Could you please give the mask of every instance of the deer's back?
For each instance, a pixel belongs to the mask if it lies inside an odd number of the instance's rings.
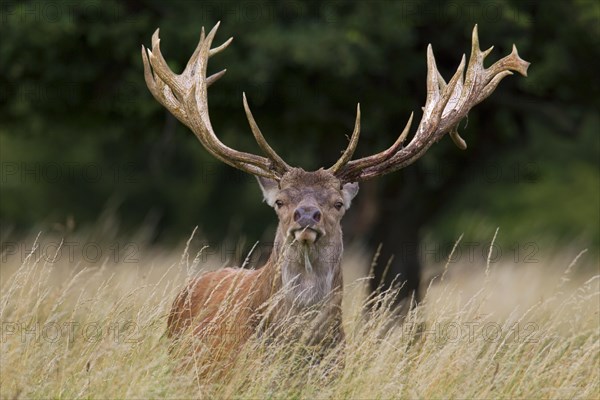
[[[266,288],[261,288],[259,279],[262,270],[249,270],[234,268],[225,268],[220,270],[207,273],[190,281],[174,300],[167,322],[167,332],[169,337],[176,338],[187,332],[202,340],[211,347],[226,345],[231,346],[245,341],[253,332],[257,319],[257,310],[264,300],[260,294],[264,292]]]

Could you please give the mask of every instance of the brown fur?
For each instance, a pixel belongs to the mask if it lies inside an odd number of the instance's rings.
[[[275,182],[262,180],[261,184],[267,202],[281,201],[282,206],[276,206],[279,222],[272,253],[268,261],[262,268],[255,270],[228,268],[204,274],[192,280],[175,299],[167,323],[169,337],[178,340],[186,337],[186,331],[194,339],[194,351],[208,350],[208,358],[213,361],[232,360],[239,349],[257,330],[261,322],[263,327],[274,327],[273,332],[283,332],[288,339],[301,340],[310,345],[324,344],[334,346],[343,341],[344,334],[341,323],[342,276],[340,264],[343,249],[340,221],[357,189],[352,189],[350,194],[334,176],[323,170],[308,172],[295,168],[285,175],[277,188]],[[296,207],[308,204],[318,207],[323,216],[315,228],[323,233],[312,245],[300,245],[291,233],[295,227],[293,214]],[[284,322],[309,310],[316,311],[303,332],[290,333]],[[277,303],[268,304],[276,294],[281,296]],[[305,264],[304,252],[308,252],[310,267]],[[344,207],[337,209],[340,201],[344,202]],[[270,311],[266,313],[267,303]]]

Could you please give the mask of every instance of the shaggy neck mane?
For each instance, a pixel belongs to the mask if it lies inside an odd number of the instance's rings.
[[[333,237],[324,237],[314,244],[310,245],[301,244],[296,242],[290,242],[285,233],[278,229],[274,246],[268,262],[262,269],[264,279],[271,279],[271,292],[282,290],[287,308],[299,309],[316,305],[322,302],[330,295],[333,290],[341,287],[342,279],[340,263],[343,251],[343,244],[341,238],[341,231]]]

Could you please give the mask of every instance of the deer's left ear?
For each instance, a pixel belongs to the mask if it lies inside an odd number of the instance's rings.
[[[342,193],[344,200],[344,205],[346,209],[350,208],[351,203],[353,199],[357,194],[359,190],[359,186],[357,182],[352,182],[354,183],[347,183],[342,186]]]
[[[273,207],[276,200],[276,197],[279,190],[279,183],[275,180],[263,177],[257,176],[257,180],[264,196],[264,200],[269,206]]]

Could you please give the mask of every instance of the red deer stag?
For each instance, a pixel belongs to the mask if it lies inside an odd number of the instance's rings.
[[[481,52],[476,25],[473,31],[471,55],[467,66],[464,55],[453,77],[447,83],[438,72],[431,45],[427,49],[427,96],[422,118],[412,139],[406,144],[412,120],[412,114],[399,137],[387,150],[360,159],[352,160],[360,135],[360,110],[358,106],[354,130],[347,147],[335,164],[327,169],[308,171],[288,165],[265,140],[253,117],[244,94],[243,103],[252,132],[265,157],[235,150],[222,143],[214,132],[209,116],[207,88],[224,75],[225,70],[207,77],[208,59],[225,49],[232,39],[215,48],[211,48],[219,23],[205,36],[203,28],[199,43],[183,72],[179,76],[171,71],[161,53],[158,29],[152,36],[152,50],[142,49],[145,80],[152,96],[196,135],[207,151],[223,162],[257,177],[266,202],[275,209],[279,220],[272,253],[268,261],[262,268],[254,270],[227,268],[205,274],[191,281],[175,299],[168,320],[168,336],[179,339],[188,330],[207,348],[222,354],[235,354],[237,347],[265,325],[276,326],[285,319],[312,310],[315,316],[311,325],[295,338],[311,344],[335,345],[343,342],[344,334],[341,323],[342,275],[340,264],[343,250],[342,232],[340,222],[358,191],[358,182],[396,171],[413,163],[447,133],[459,148],[466,149],[466,144],[457,131],[459,123],[473,107],[491,94],[502,79],[516,71],[525,77],[529,63],[520,58],[514,45],[511,53],[486,69],[482,64],[493,48]],[[276,295],[281,297],[265,319],[266,303]]]

